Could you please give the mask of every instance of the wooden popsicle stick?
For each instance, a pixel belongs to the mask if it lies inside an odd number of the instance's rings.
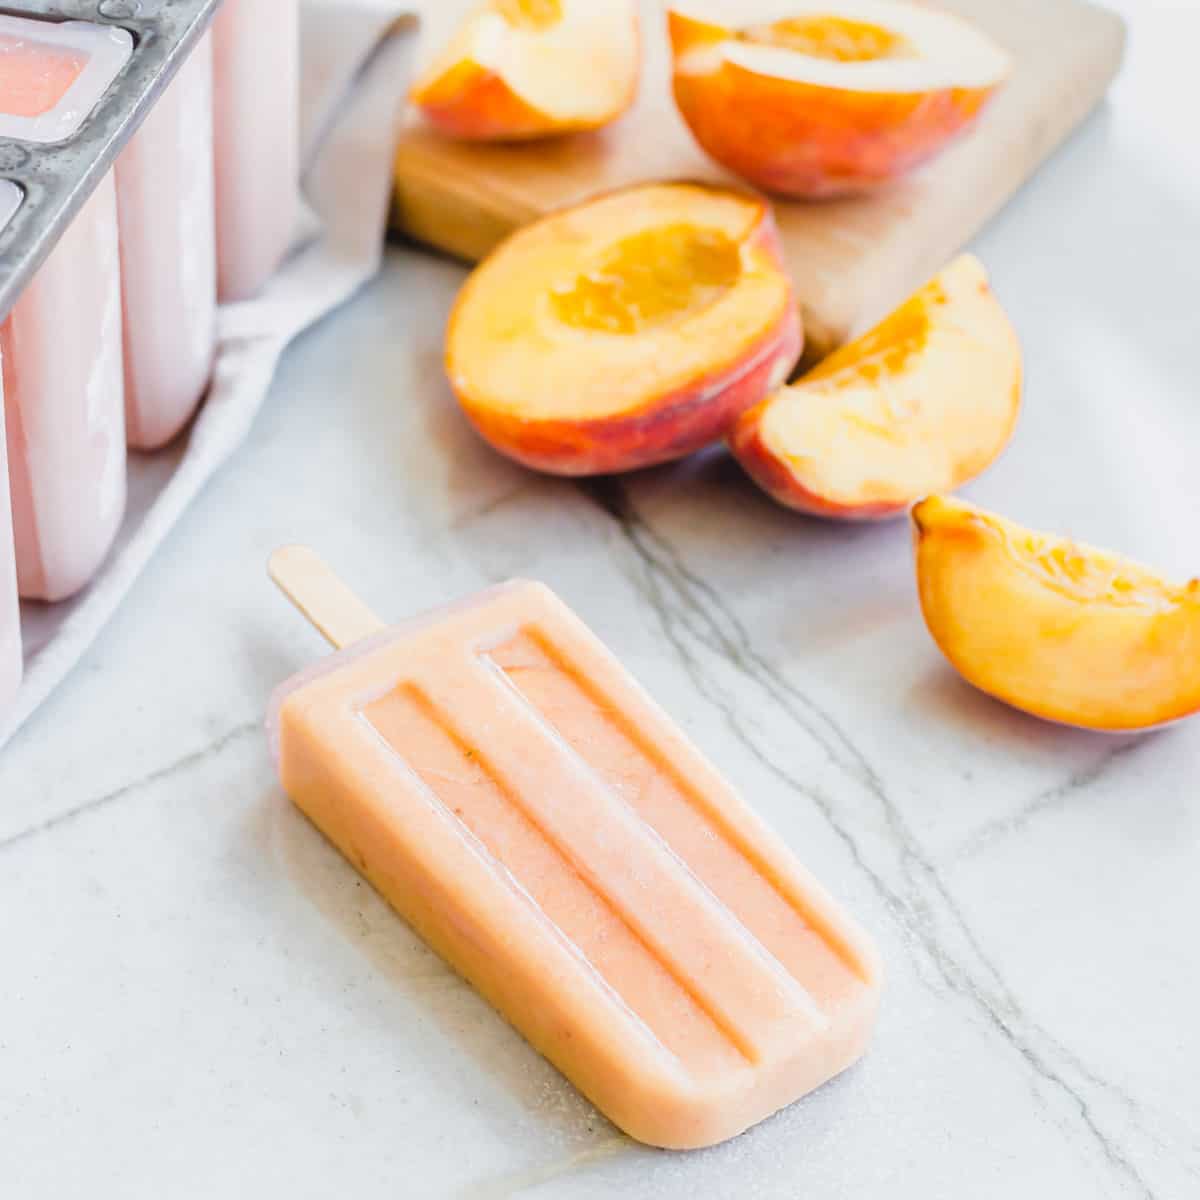
[[[277,548],[268,560],[268,574],[281,590],[335,648],[342,648],[383,630],[386,626],[349,588],[312,548],[302,545],[291,545]]]

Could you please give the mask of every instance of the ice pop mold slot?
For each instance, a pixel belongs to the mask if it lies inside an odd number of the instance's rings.
[[[419,933],[614,1122],[638,1140],[668,1148],[695,1148],[727,1139],[824,1083],[863,1054],[873,1025],[879,990],[879,965],[870,941],[579,619],[543,584],[516,581],[406,627],[383,633],[359,605],[346,622],[323,621],[335,643],[370,636],[279,691],[271,720],[281,781],[292,799]],[[303,591],[318,572],[305,551],[292,549],[272,569],[288,591]]]
[[[78,21],[52,22],[0,14],[0,136],[40,144],[59,142],[75,134],[128,61],[133,49],[133,36],[124,28]]]

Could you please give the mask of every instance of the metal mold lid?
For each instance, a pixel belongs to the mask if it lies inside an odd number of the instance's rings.
[[[209,24],[221,0],[0,0],[0,8],[6,16],[59,23],[77,20],[110,31],[121,30],[114,40],[131,39],[132,49],[127,62],[75,130],[54,143],[39,142],[29,137],[13,136],[15,122],[7,121],[0,129],[0,319],[6,316],[21,291],[108,169]],[[16,205],[5,220],[7,183],[19,189]]]

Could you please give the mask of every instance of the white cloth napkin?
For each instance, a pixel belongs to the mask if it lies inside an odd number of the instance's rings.
[[[76,664],[135,582],[142,569],[200,489],[243,441],[266,393],[283,348],[298,333],[350,297],[377,270],[381,258],[391,186],[391,164],[400,107],[408,77],[416,18],[410,5],[391,0],[302,0],[302,187],[308,207],[291,256],[260,298],[221,309],[216,367],[208,397],[187,438],[157,455],[130,455],[128,509],[116,546],[91,586],[71,601],[55,605],[24,604],[21,611],[26,673],[13,707],[0,716],[1,747]]]

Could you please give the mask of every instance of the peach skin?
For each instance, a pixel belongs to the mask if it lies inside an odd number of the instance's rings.
[[[687,184],[654,184],[617,191],[541,219],[512,235],[471,274],[456,301],[447,331],[446,368],[453,390],[477,431],[499,451],[535,469],[566,475],[588,475],[627,470],[675,459],[727,435],[740,414],[785,380],[801,349],[801,330],[770,210],[764,201],[744,194]]]
[[[673,86],[677,106],[699,144],[719,163],[766,191],[802,198],[828,197],[864,191],[897,178],[933,156],[970,125],[1010,72],[1009,55],[957,16],[905,0],[751,0],[737,11],[737,25],[731,24],[732,7],[715,0],[680,0],[669,8],[668,19],[674,59]]]
[[[1020,408],[1022,365],[1017,335],[989,286],[985,270],[975,258],[963,254],[867,334],[839,349],[797,382],[778,389],[740,417],[730,437],[731,449],[753,479],[780,503],[816,515],[849,519],[887,518],[905,512],[914,500],[931,492],[953,490],[985,469],[1008,443]]]
[[[448,136],[470,140],[513,141],[599,128],[624,113],[636,95],[640,63],[638,18],[635,0],[486,0],[470,14],[448,46],[420,76],[410,92],[410,98],[432,124]]]
[[[918,590],[924,619],[937,645],[963,677],[979,689],[1023,711],[1056,722],[1099,731],[1142,731],[1188,715],[1200,708],[1200,580],[1173,586],[1139,564],[1105,551],[1027,529],[961,501],[933,495],[912,509]]]

